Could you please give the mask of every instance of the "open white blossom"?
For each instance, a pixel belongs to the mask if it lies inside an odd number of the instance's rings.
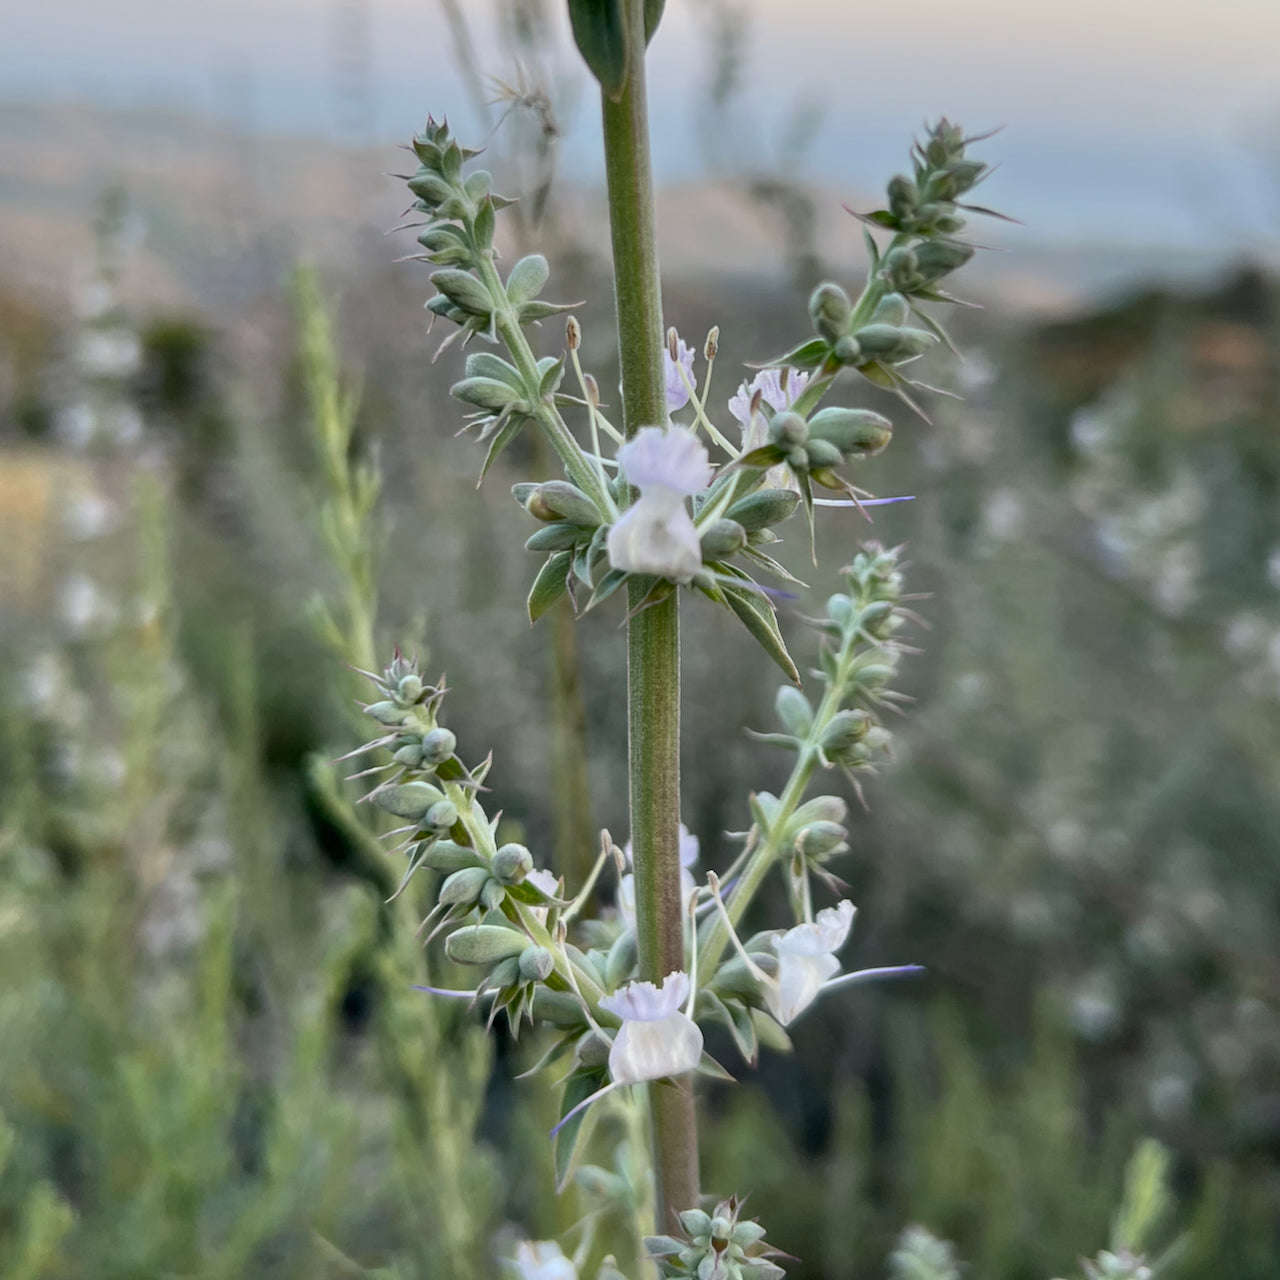
[[[514,1259],[515,1270],[520,1280],[578,1280],[578,1272],[573,1262],[564,1255],[559,1245],[553,1241],[523,1241],[517,1247]]]
[[[601,997],[599,1006],[623,1020],[609,1054],[610,1077],[615,1085],[634,1084],[683,1074],[696,1068],[701,1060],[703,1041],[701,1030],[681,1007],[690,994],[690,977],[681,970],[665,976],[661,987],[646,981],[633,981],[613,994]]]
[[[688,582],[703,565],[698,533],[685,504],[686,499],[709,486],[713,473],[706,449],[693,432],[681,427],[670,428],[644,427],[618,451],[618,461],[629,482],[640,490],[640,497],[611,529],[608,538],[608,554],[612,567],[628,573],[653,575],[681,583]]]
[[[818,912],[815,920],[799,924],[771,940],[778,959],[776,976],[764,972],[746,951],[736,933],[720,896],[718,880],[709,874],[714,899],[729,929],[731,940],[751,973],[759,983],[767,1008],[782,1026],[788,1026],[827,989],[854,985],[884,977],[902,976],[923,972],[921,966],[911,965],[876,968],[840,973],[836,954],[847,940],[856,911],[851,901],[842,900],[835,906]]]
[[[823,987],[839,970],[839,962],[835,954],[847,940],[856,912],[852,902],[843,899],[834,907],[819,911],[814,922],[797,925],[772,942],[778,957],[778,970],[776,982],[764,988],[765,1002],[776,1019],[785,1027],[817,998]]]
[[[679,854],[681,869],[682,908],[687,909],[692,898],[696,896],[699,886],[690,869],[698,861],[700,846],[698,837],[690,833],[684,824],[679,823]],[[616,904],[620,915],[628,927],[633,926],[636,918],[635,885],[635,875],[629,872],[620,878],[616,899]],[[632,846],[629,840],[623,850],[629,867],[633,863]]]

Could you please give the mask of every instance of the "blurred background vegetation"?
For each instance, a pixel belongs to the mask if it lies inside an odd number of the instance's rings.
[[[394,152],[350,143],[255,138],[154,111],[80,112],[13,102],[0,108],[9,186],[0,192],[0,239],[23,248],[0,273],[0,1278],[491,1276],[503,1233],[553,1234],[575,1214],[548,1193],[552,1098],[514,1079],[532,1053],[409,990],[428,973],[368,818],[328,762],[359,741],[353,672],[404,645],[450,676],[449,722],[472,759],[493,748],[506,832],[564,871],[582,866],[599,825],[625,833],[624,649],[616,615],[525,623],[525,523],[508,486],[546,471],[529,438],[508,450],[482,488],[449,390],[457,359],[431,364],[421,269],[393,263]],[[1265,255],[1218,257],[1189,281],[1173,269],[1108,292],[1099,254],[1064,249],[972,273],[984,310],[960,317],[965,363],[936,358],[931,380],[963,388],[922,423],[865,395],[899,422],[894,447],[862,477],[876,492],[918,495],[862,530],[832,516],[821,531],[830,567],[864,534],[907,543],[929,630],[910,665],[898,761],[868,788],[843,871],[858,905],[857,964],[922,962],[928,981],[825,1001],[797,1028],[795,1054],[706,1093],[705,1186],[745,1193],[802,1280],[881,1278],[904,1226],[927,1226],[984,1280],[1050,1280],[1107,1244],[1127,1160],[1145,1136],[1169,1150],[1171,1278],[1273,1280],[1280,1269],[1280,292]],[[798,107],[783,147],[760,147],[743,120],[745,5],[700,3],[704,94],[695,116],[714,178],[665,193],[666,312],[691,342],[721,323],[721,392],[805,327],[805,295],[823,273],[856,284],[862,258],[833,191],[795,178],[816,121]],[[556,176],[573,68],[551,5],[508,0],[496,5],[500,83],[481,80],[466,5],[440,5],[440,27],[504,190],[523,196],[508,245],[549,253],[559,296],[583,297],[584,362],[609,389],[612,313],[595,190]],[[741,732],[768,724],[776,680],[767,660],[729,622],[691,606],[686,629],[686,823],[702,837],[704,865],[724,865],[750,789],[776,789],[786,765]],[[849,199],[888,176],[860,171]],[[803,574],[802,537],[783,549]],[[805,629],[784,618],[799,658]]]

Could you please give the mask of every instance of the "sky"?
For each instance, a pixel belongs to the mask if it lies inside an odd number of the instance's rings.
[[[905,5],[827,0],[727,0],[744,13],[744,90],[736,104],[733,130],[740,152],[777,157],[790,123],[809,110],[820,121],[799,173],[868,189],[901,164],[906,140],[924,118],[946,113],[972,129],[1006,126],[985,152],[1002,163],[985,196],[1035,226],[1042,238],[1200,244],[1211,238],[1252,241],[1280,231],[1280,158],[1272,169],[1259,157],[1259,139],[1280,136],[1280,0],[913,0]],[[369,41],[366,109],[358,113],[366,131],[379,138],[405,138],[430,112],[467,117],[466,93],[451,65],[451,45],[438,0],[0,0],[0,98],[76,98],[116,106],[158,103],[232,118],[260,130],[335,134],[351,127],[351,101],[337,98],[335,64],[359,48],[350,15],[365,11]],[[662,180],[694,178],[716,159],[700,126],[714,50],[706,0],[668,0],[668,12],[651,52],[654,156]],[[594,177],[600,165],[592,102],[584,84],[565,156],[576,177]],[[484,69],[503,72],[487,0],[458,0],[477,28],[478,61]]]

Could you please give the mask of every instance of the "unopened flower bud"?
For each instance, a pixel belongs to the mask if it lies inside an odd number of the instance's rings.
[[[827,614],[832,620],[841,626],[845,625],[852,615],[853,603],[851,597],[843,593],[836,593],[828,598],[825,606]]]
[[[593,1028],[582,1035],[575,1044],[575,1057],[583,1066],[599,1066],[607,1063],[613,1042],[601,1032]]]
[[[600,514],[594,502],[579,488],[566,480],[553,480],[538,486],[526,505],[530,512],[545,520],[549,517],[539,514],[543,510],[550,512],[552,519],[562,519],[584,528],[595,528],[600,522]],[[534,511],[533,505],[536,495],[538,510]]]
[[[712,327],[708,333],[704,347],[704,357],[709,362],[715,359],[718,353],[718,345],[720,333],[719,325]]]
[[[814,822],[830,822],[842,824],[847,817],[848,809],[847,803],[841,798],[833,795],[826,795],[811,798],[798,807],[792,818],[792,828],[796,829]]]
[[[403,705],[412,705],[417,702],[423,692],[423,682],[417,674],[411,672],[403,677],[399,682],[397,689],[397,698]]]
[[[905,323],[910,313],[910,308],[906,298],[899,293],[893,292],[888,294],[879,302],[871,316],[871,323],[881,323],[899,326]]]
[[[800,415],[790,411],[786,411],[775,415],[770,423],[768,437],[770,442],[784,449],[804,444],[808,437],[808,425]]]
[[[566,346],[571,351],[575,351],[581,346],[581,325],[575,316],[570,315],[566,323]]]
[[[816,470],[823,468],[830,469],[839,466],[844,460],[844,456],[840,449],[830,442],[819,438],[811,438],[806,443],[804,447],[809,469]]]
[[[445,945],[445,952],[449,959],[458,964],[491,966],[504,960],[517,958],[528,946],[528,941],[524,934],[508,927],[482,924],[458,929],[447,938]]]
[[[519,956],[518,965],[521,978],[527,982],[545,981],[554,969],[554,957],[548,949],[534,944],[526,948]]]
[[[505,884],[520,884],[533,868],[533,859],[529,850],[523,845],[516,843],[507,843],[497,850],[491,864],[493,875]]]
[[[946,238],[933,238],[918,246],[914,254],[919,274],[927,280],[934,280],[963,266],[975,255],[974,246]]]
[[[448,839],[436,839],[431,845],[425,856],[425,863],[434,870],[445,873],[450,873],[466,868],[484,867],[483,859],[474,850]]]
[[[419,768],[423,759],[423,751],[422,742],[412,739],[395,751],[392,757],[394,763],[413,769]]]
[[[853,336],[847,335],[838,340],[833,347],[833,354],[837,360],[846,365],[852,365],[858,363],[862,358],[862,350],[858,341]]]
[[[889,181],[887,189],[890,211],[897,218],[908,216],[915,210],[919,197],[918,189],[910,179],[902,175],[897,175]]]
[[[422,822],[424,826],[437,830],[446,831],[453,827],[458,819],[458,812],[456,807],[450,800],[444,799],[431,806]]]
[[[731,519],[723,518],[714,522],[701,533],[700,537],[703,559],[708,560],[722,559],[743,549],[747,543],[747,535],[743,526]]]
[[[864,355],[874,357],[893,354],[899,345],[901,331],[897,326],[885,324],[866,325],[857,331],[856,338]]]
[[[600,403],[600,396],[599,387],[597,382],[593,375],[586,373],[583,380],[588,401],[593,408],[598,407]]]
[[[442,884],[439,895],[439,901],[446,905],[472,905],[478,900],[485,885],[491,878],[487,867],[467,867],[450,874]]]
[[[380,723],[392,727],[404,724],[410,713],[408,709],[391,700],[385,700],[366,705],[364,709],[367,714]]]
[[[814,439],[830,442],[843,456],[860,458],[871,456],[880,452],[888,445],[892,437],[892,424],[882,416],[869,410],[835,407],[820,410],[808,423],[811,444]]]
[[[809,314],[816,331],[828,342],[834,343],[847,333],[852,312],[852,304],[846,292],[838,285],[828,282],[818,286],[810,296],[809,304]]]
[[[448,729],[437,726],[422,737],[422,758],[424,763],[433,767],[443,763],[452,757],[457,747],[457,737]]]
[[[838,752],[864,738],[871,726],[871,720],[867,712],[860,709],[838,711],[832,718],[823,732],[820,745],[826,752]]]
[[[847,829],[835,822],[820,821],[812,823],[802,828],[795,838],[795,848],[805,858],[821,859],[842,851],[846,848]]]
[[[446,798],[438,788],[422,781],[415,781],[377,789],[370,797],[377,806],[394,815],[410,821],[420,821],[433,806]]]
[[[858,681],[865,688],[873,690],[884,686],[894,677],[895,669],[892,665],[884,663],[875,663],[861,667],[858,671]]]

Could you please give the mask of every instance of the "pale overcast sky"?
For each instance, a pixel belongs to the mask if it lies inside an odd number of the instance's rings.
[[[990,193],[1053,236],[1078,236],[1113,221],[1144,234],[1186,242],[1207,234],[1261,234],[1275,217],[1264,167],[1248,147],[1251,139],[1280,126],[1280,0],[912,0],[899,6],[883,0],[746,0],[751,18],[744,111],[746,130],[776,138],[798,103],[820,105],[823,122],[807,171],[856,185],[876,182],[887,166],[899,167],[905,139],[924,117],[946,113],[972,127],[1007,126],[990,148],[1004,161]],[[466,116],[465,96],[449,65],[448,33],[435,0],[0,0],[0,97],[79,97],[114,105],[157,102],[250,118],[261,129],[331,133],[335,128],[334,62],[343,13],[365,6],[370,22],[373,80],[372,127],[379,136],[404,137],[431,111]],[[705,160],[693,119],[710,54],[699,0],[669,0],[667,18],[653,49],[654,130],[659,169],[668,179],[694,175]],[[585,96],[568,163],[588,175],[597,161],[591,104]],[[484,33],[488,0],[461,0]],[[483,35],[480,56],[487,70],[504,70]]]

